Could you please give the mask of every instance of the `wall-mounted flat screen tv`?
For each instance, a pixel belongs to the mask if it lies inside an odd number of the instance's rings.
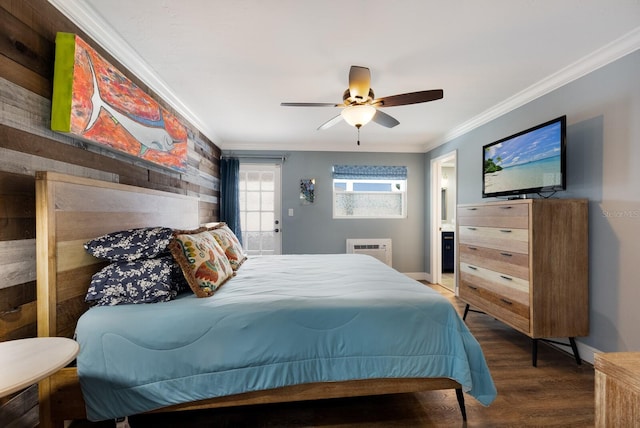
[[[503,196],[519,196],[523,195],[557,191],[566,189],[566,116],[562,116],[483,146],[483,198]]]

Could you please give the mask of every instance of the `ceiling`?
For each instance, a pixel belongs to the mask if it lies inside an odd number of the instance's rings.
[[[640,48],[640,0],[395,0],[313,0],[233,0],[135,0],[48,0],[224,150],[300,150],[390,152],[424,152],[618,58]],[[383,109],[401,123],[390,130],[373,122],[361,128],[361,146],[356,146],[357,130],[344,122],[318,132],[318,127],[341,111],[334,107],[281,107],[280,102],[341,102],[351,64],[371,68],[371,85],[377,97],[431,89],[444,89],[444,99],[432,102]]]

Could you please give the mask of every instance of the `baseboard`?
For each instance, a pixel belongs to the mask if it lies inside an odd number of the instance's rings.
[[[432,282],[429,280],[431,277],[424,272],[403,272],[405,275],[415,280],[421,281],[425,281]]]

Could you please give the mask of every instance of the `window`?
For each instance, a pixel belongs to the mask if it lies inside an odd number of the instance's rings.
[[[333,218],[406,218],[406,203],[407,169],[403,166],[378,166],[356,165],[333,165]]]

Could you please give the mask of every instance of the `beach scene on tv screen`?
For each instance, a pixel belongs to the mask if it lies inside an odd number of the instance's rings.
[[[523,189],[534,189],[561,185],[561,126],[560,121],[550,125],[504,141],[485,148],[484,153],[484,187],[485,193],[507,192]]]

